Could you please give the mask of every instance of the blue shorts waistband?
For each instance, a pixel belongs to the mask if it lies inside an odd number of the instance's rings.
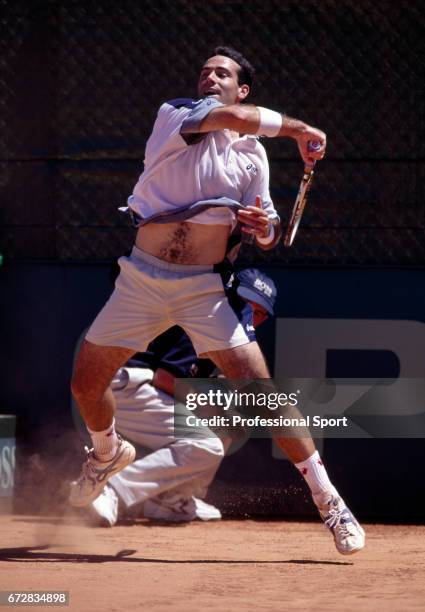
[[[156,257],[142,250],[135,246],[133,246],[131,256],[148,264],[159,269],[177,272],[195,274],[213,272],[214,265],[191,265],[171,263]]]

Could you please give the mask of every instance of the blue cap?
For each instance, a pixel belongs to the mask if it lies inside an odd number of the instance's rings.
[[[247,269],[238,273],[237,276],[239,283],[236,290],[237,294],[243,299],[255,302],[263,307],[272,315],[274,314],[273,309],[277,293],[277,290],[275,284],[271,278],[256,269]]]

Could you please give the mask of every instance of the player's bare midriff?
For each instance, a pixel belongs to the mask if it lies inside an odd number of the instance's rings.
[[[211,265],[221,262],[225,256],[227,243],[230,230],[230,226],[220,225],[204,225],[188,222],[180,222],[167,224],[149,224],[138,229],[135,243],[138,248],[147,253],[170,263],[189,265]]]

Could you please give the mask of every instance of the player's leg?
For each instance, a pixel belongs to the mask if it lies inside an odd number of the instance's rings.
[[[263,379],[270,378],[270,374],[263,354],[257,342],[249,342],[235,347],[217,351],[212,351],[207,353],[207,357],[211,359],[215,364],[227,378],[240,379]]]
[[[121,441],[115,432],[113,419],[114,403],[109,384],[115,372],[136,352],[145,350],[150,341],[169,327],[169,322],[166,311],[167,306],[158,285],[157,274],[148,263],[142,261],[132,252],[131,256],[119,258],[119,263],[121,271],[116,281],[115,288],[109,299],[92,324],[78,355],[72,385],[73,392],[92,439],[94,448],[90,452],[81,476],[71,487],[70,503],[76,506],[85,506],[94,500],[101,492],[107,479],[133,461],[135,457],[135,450],[129,443]]]
[[[328,474],[307,428],[293,431],[290,437],[278,436],[274,438],[276,442],[303,476],[311,491],[313,499],[325,524],[332,532],[337,550],[343,554],[352,554],[363,548],[365,543],[365,535],[364,531],[346,505],[329,479]],[[261,351],[256,343],[251,343],[221,351],[210,352],[208,355],[221,370],[227,378],[240,379],[264,379],[269,377],[268,369]],[[296,413],[289,416],[302,416],[295,407],[291,409]]]
[[[112,392],[109,386],[115,372],[134,354],[135,350],[120,347],[104,346],[97,345],[84,339],[81,346],[74,369],[71,385],[73,395],[78,405],[82,417],[89,429],[96,431],[104,430],[111,425],[114,414],[114,400]]]
[[[135,352],[131,349],[116,347],[100,346],[85,340],[82,345],[76,361],[72,382],[72,391],[93,442],[93,449],[88,452],[87,459],[83,466],[81,475],[78,480],[71,483],[71,488],[69,500],[71,504],[78,507],[85,506],[98,497],[102,491],[108,479],[133,461],[135,457],[135,451],[133,446],[119,437],[115,431],[114,420],[114,400],[109,385],[115,371]]]
[[[210,357],[227,378],[259,380],[270,377],[264,358],[257,344],[249,342],[244,330],[224,295],[216,274],[206,274],[198,277],[195,290],[191,280],[185,289],[184,282],[181,286],[185,291],[184,307],[176,303],[172,306],[176,323],[182,326],[191,338],[198,355]],[[345,555],[355,552],[364,546],[364,533],[339,496],[335,496],[336,491],[329,480],[322,462],[317,460],[317,451],[307,428],[302,431],[297,431],[297,435],[279,436],[277,441],[279,445],[304,476],[312,492],[320,513],[325,522],[332,531],[338,550]],[[316,489],[321,493],[316,495]],[[201,294],[203,299],[198,299]]]
[[[223,292],[220,278],[218,274],[204,274],[198,278],[198,291],[204,291],[205,296],[201,303],[199,299],[192,300],[190,283],[185,289],[187,295],[184,308],[175,306],[172,312],[176,318],[176,323],[182,326],[191,338],[198,355],[210,358],[222,372],[226,378],[238,380],[253,380],[270,379],[270,375],[265,359],[257,342],[249,342],[244,329],[235,314]],[[307,428],[305,428],[305,436],[290,436],[279,439],[279,443],[293,463],[305,460],[315,452],[315,447]]]
[[[250,343],[221,351],[215,351],[208,353],[208,356],[222,372],[226,378],[231,378],[237,380],[258,380],[270,378],[270,374],[262,352],[257,342],[250,342]],[[290,460],[295,464],[305,460],[312,456],[316,449],[313,441],[307,428],[303,428],[303,432],[296,436],[280,437],[276,440],[278,444],[284,451]]]

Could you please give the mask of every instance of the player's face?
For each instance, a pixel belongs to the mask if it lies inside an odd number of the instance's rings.
[[[233,59],[223,56],[217,55],[208,59],[202,68],[198,83],[198,93],[199,97],[203,97],[210,96],[215,98],[226,105],[238,103],[242,101],[249,94],[249,86],[245,84],[241,85],[238,82],[238,72],[240,67]]]
[[[267,310],[262,306],[256,303],[256,302],[251,301],[249,302],[250,304],[252,309],[253,315],[253,325],[255,329],[260,325],[268,318],[269,314]]]

